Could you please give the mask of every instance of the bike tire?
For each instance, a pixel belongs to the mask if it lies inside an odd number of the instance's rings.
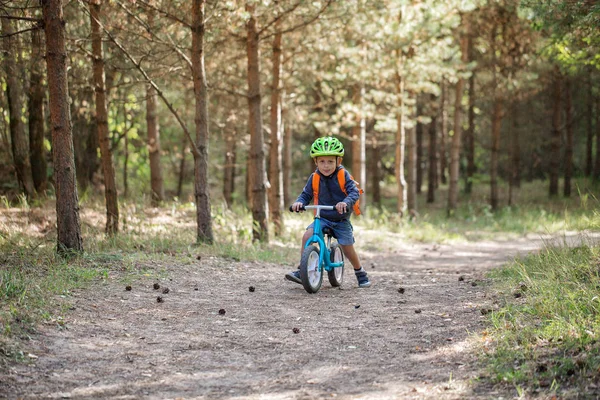
[[[304,249],[300,263],[300,275],[304,289],[310,294],[317,293],[321,287],[323,279],[323,270],[319,262],[319,251],[318,247],[314,245],[310,245]]]
[[[341,286],[343,281],[344,265],[340,267],[335,268],[328,272],[328,279],[332,287],[337,287]],[[344,256],[341,247],[337,242],[331,246],[330,253],[330,262],[344,262]]]

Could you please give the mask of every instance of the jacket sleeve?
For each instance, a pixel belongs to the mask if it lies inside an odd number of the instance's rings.
[[[305,206],[310,204],[310,203],[313,198],[313,192],[312,183],[313,173],[309,177],[307,182],[302,192],[301,193],[298,197],[296,201],[301,203]]]
[[[350,176],[349,172],[346,170],[344,171],[346,180],[345,189],[347,194],[343,201],[347,204],[351,209],[358,200],[360,196],[360,193],[356,183]]]

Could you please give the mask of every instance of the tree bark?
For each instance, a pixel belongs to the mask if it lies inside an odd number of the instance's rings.
[[[284,136],[283,141],[283,184],[284,202],[285,206],[291,205],[294,199],[292,198],[291,191],[292,154],[292,126],[289,118],[288,117],[289,110],[284,105],[283,110],[283,130]]]
[[[77,178],[79,189],[85,192],[90,184],[94,184],[94,177],[98,171],[100,164],[98,156],[98,135],[95,121],[95,117],[91,115],[92,112],[90,108],[94,101],[94,87],[90,76],[89,84],[74,98],[70,108],[73,122],[73,138],[75,149],[75,158]]]
[[[45,123],[44,110],[44,106],[45,88],[43,84],[43,71],[42,42],[41,37],[43,33],[41,30],[33,30],[31,34],[32,50],[30,66],[30,77],[29,100],[28,108],[29,114],[29,146],[33,183],[38,194],[44,193],[47,188],[47,169],[46,152],[44,144],[45,134],[44,121]]]
[[[414,215],[417,210],[417,168],[418,170],[417,160],[416,125],[407,130],[406,140],[407,160],[407,206],[409,215]],[[412,111],[414,117],[414,108],[412,108],[413,112]],[[412,93],[408,95],[412,97]]]
[[[553,81],[553,108],[552,127],[549,160],[549,174],[550,178],[549,187],[549,196],[558,196],[560,158],[561,134],[561,86],[562,80],[561,73],[558,67],[555,67]]]
[[[355,118],[355,124],[352,130],[352,165],[351,172],[355,179],[365,187],[366,187],[366,170],[365,166],[366,152],[366,123],[363,111],[363,105],[364,87],[361,83],[354,84],[353,93],[353,102],[354,106],[357,111]],[[361,209],[364,210],[366,206],[364,196],[361,196]]]
[[[181,199],[183,187],[183,183],[186,177],[186,157],[188,149],[189,142],[188,138],[184,137],[182,141],[182,146],[181,157],[179,165],[178,177],[177,194],[177,199]]]
[[[23,88],[19,79],[17,54],[19,53],[18,46],[18,36],[11,35],[15,32],[14,25],[14,21],[2,17],[2,29],[5,35],[4,39],[4,45],[6,53],[5,59],[7,95],[9,109],[10,119],[9,123],[10,127],[13,160],[20,188],[29,199],[35,197],[35,187],[32,176],[32,169],[29,154],[29,138],[25,130],[25,126],[22,120],[23,100]]]
[[[600,96],[597,96],[596,99],[596,154],[593,177],[596,182],[600,181]]]
[[[248,84],[249,128],[251,141],[250,150],[250,172],[253,176],[252,181],[252,203],[253,227],[253,241],[269,242],[268,219],[268,208],[266,192],[266,176],[264,142],[262,128],[260,81],[259,37],[256,20],[254,14],[254,6],[247,2],[246,11],[251,15],[246,25],[247,30]]]
[[[573,117],[571,86],[571,79],[567,77],[565,84],[565,104],[566,126],[566,141],[564,157],[564,180],[563,195],[570,198],[572,186],[571,181],[573,173],[573,152],[574,140]]]
[[[225,158],[224,169],[223,192],[224,198],[228,207],[231,208],[233,205],[233,197],[235,186],[235,169],[237,154],[236,144],[237,144],[236,118],[235,111],[232,109],[228,118],[225,131]]]
[[[372,173],[369,179],[370,183],[371,200],[374,206],[381,209],[381,188],[380,184],[381,178],[381,164],[380,166],[381,155],[379,146],[376,140],[373,140],[371,146],[371,156],[368,160],[369,166],[368,170]]]
[[[462,126],[462,100],[464,85],[464,78],[459,78],[456,84],[455,93],[455,106],[453,127],[454,129],[454,134],[452,138],[450,169],[450,183],[448,191],[448,214],[453,214],[457,206],[458,198],[458,189],[459,171],[461,144]],[[461,56],[464,67],[468,62],[468,25],[463,18],[465,26],[466,32],[462,33],[460,40]]]
[[[91,0],[89,5],[92,33],[92,42],[93,70],[95,95],[96,122],[101,154],[101,159],[104,178],[106,209],[107,214],[106,227],[106,234],[111,235],[118,233],[119,225],[119,215],[115,174],[113,163],[108,126],[107,100],[106,98],[104,65],[102,43],[102,37],[100,21],[100,16],[102,0]]]
[[[468,128],[465,132],[465,145],[467,165],[466,172],[465,193],[469,194],[472,192],[473,178],[476,171],[475,162],[475,145],[474,135],[475,105],[475,74],[473,73],[469,79],[469,84],[468,95],[469,99],[468,112]]]
[[[196,138],[194,156],[195,183],[194,187],[197,216],[197,242],[213,244],[214,240],[212,227],[211,210],[208,180],[208,140],[209,136],[208,121],[208,95],[204,61],[205,10],[205,0],[193,0],[192,11],[193,18],[192,29],[192,69],[195,99],[195,118]]]
[[[10,145],[9,134],[8,135],[9,128],[7,128],[4,118],[0,118],[0,125],[1,145],[3,150],[9,152]],[[4,109],[8,108],[7,104],[7,100],[5,97],[5,92],[0,90],[0,106]]]
[[[492,141],[490,163],[490,204],[493,211],[497,210],[499,205],[498,184],[498,175],[499,153],[500,147],[501,127],[503,116],[503,102],[499,93],[495,93],[494,98],[494,104],[492,120]],[[495,89],[496,92],[501,89]]]
[[[447,104],[448,90],[445,78],[442,80],[441,87],[440,112],[441,126],[440,136],[439,153],[439,168],[438,181],[445,185],[447,182],[447,178],[446,174],[448,165],[446,147],[446,140],[448,136],[448,115]],[[435,187],[439,186],[437,182]]]
[[[281,97],[281,83],[282,51],[281,47],[282,39],[282,34],[280,30],[280,19],[276,27],[277,31],[274,37],[272,48],[273,52],[272,59],[272,72],[273,78],[271,92],[270,127],[270,139],[269,174],[270,189],[269,190],[269,205],[270,215],[275,227],[275,235],[281,235],[283,228],[282,214],[283,202],[283,182],[282,159],[282,136]]]
[[[146,117],[147,127],[147,146],[149,154],[151,182],[151,200],[153,206],[158,206],[164,199],[164,190],[162,172],[160,160],[161,151],[159,123],[156,111],[156,93],[154,89],[151,85],[147,85]]]
[[[516,106],[513,114],[514,122],[513,132],[512,149],[513,171],[512,177],[513,179],[513,184],[515,188],[521,188],[521,144],[520,144],[518,127],[520,126],[519,119],[520,114]]]
[[[46,56],[53,152],[54,174],[56,197],[57,235],[57,250],[61,255],[72,251],[82,252],[83,248],[76,181],[73,148],[71,116],[70,118],[67,72],[67,62],[65,25],[61,0],[42,0],[42,6],[46,43]]]
[[[593,128],[593,108],[594,104],[592,76],[592,69],[591,66],[588,70],[587,91],[587,110],[586,114],[587,126],[586,158],[585,176],[591,176],[593,171],[593,139],[594,135]]]
[[[424,163],[423,156],[423,135],[424,127],[421,121],[421,117],[423,113],[423,108],[422,99],[421,101],[417,95],[416,135],[416,190],[416,194],[422,193],[423,175],[424,168],[423,167]]]
[[[431,122],[429,126],[429,149],[428,147],[429,157],[428,182],[427,203],[433,203],[435,200],[435,193],[436,185],[438,180],[437,176],[438,166],[437,132],[437,117],[438,111],[434,109]],[[435,95],[431,94],[431,100],[432,104],[436,101]]]
[[[161,155],[160,132],[159,122],[156,110],[157,106],[156,91],[149,83],[146,88],[146,111],[147,133],[147,146],[149,154],[151,187],[151,201],[153,206],[157,206],[165,199],[164,190],[164,185],[162,173],[162,169],[160,159]],[[148,25],[151,30],[153,28],[155,19],[155,9],[148,9]]]
[[[396,78],[397,114],[397,128],[395,136],[395,172],[398,190],[397,197],[397,211],[402,217],[406,211],[407,205],[407,188],[404,169],[405,153],[405,142],[406,138],[404,120],[404,103],[403,99],[404,93],[404,79],[402,75],[402,57],[399,51],[397,51],[397,63]]]
[[[123,138],[124,143],[123,150],[123,167],[122,171],[123,177],[123,197],[128,198],[129,189],[128,184],[128,174],[129,152],[129,139],[126,133]]]
[[[509,168],[510,173],[509,184],[509,188],[508,205],[513,205],[513,196],[515,188],[520,188],[521,174],[521,167],[520,148],[519,133],[518,129],[519,125],[519,113],[518,111],[519,105],[515,100],[512,107],[512,126],[510,138],[511,138],[510,142],[511,164]]]

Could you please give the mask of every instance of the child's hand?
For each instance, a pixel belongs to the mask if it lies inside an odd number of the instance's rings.
[[[304,205],[300,202],[296,202],[292,204],[291,209],[296,212],[301,212]]]
[[[339,214],[343,214],[347,212],[347,204],[344,202],[338,202],[335,207]]]

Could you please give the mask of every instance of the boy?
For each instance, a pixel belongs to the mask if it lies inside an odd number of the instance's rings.
[[[346,179],[345,187],[347,195],[343,192],[337,177],[344,153],[344,147],[338,139],[333,137],[323,137],[315,140],[311,147],[310,154],[314,160],[317,168],[313,174],[318,174],[320,179],[319,185],[318,204],[335,206],[335,210],[321,210],[321,223],[323,228],[328,227],[332,229],[337,240],[342,249],[345,256],[353,266],[359,287],[363,288],[371,286],[367,273],[362,267],[358,256],[354,248],[354,241],[353,230],[350,220],[353,205],[359,198],[359,191],[356,184],[350,177],[348,172],[344,171]],[[312,178],[312,173],[306,185],[296,201],[291,207],[293,211],[299,212],[303,206],[308,205],[313,197]],[[285,279],[301,284],[300,271],[296,270],[285,275]],[[313,235],[313,223],[311,223],[303,235],[301,251],[302,252],[308,239]]]

